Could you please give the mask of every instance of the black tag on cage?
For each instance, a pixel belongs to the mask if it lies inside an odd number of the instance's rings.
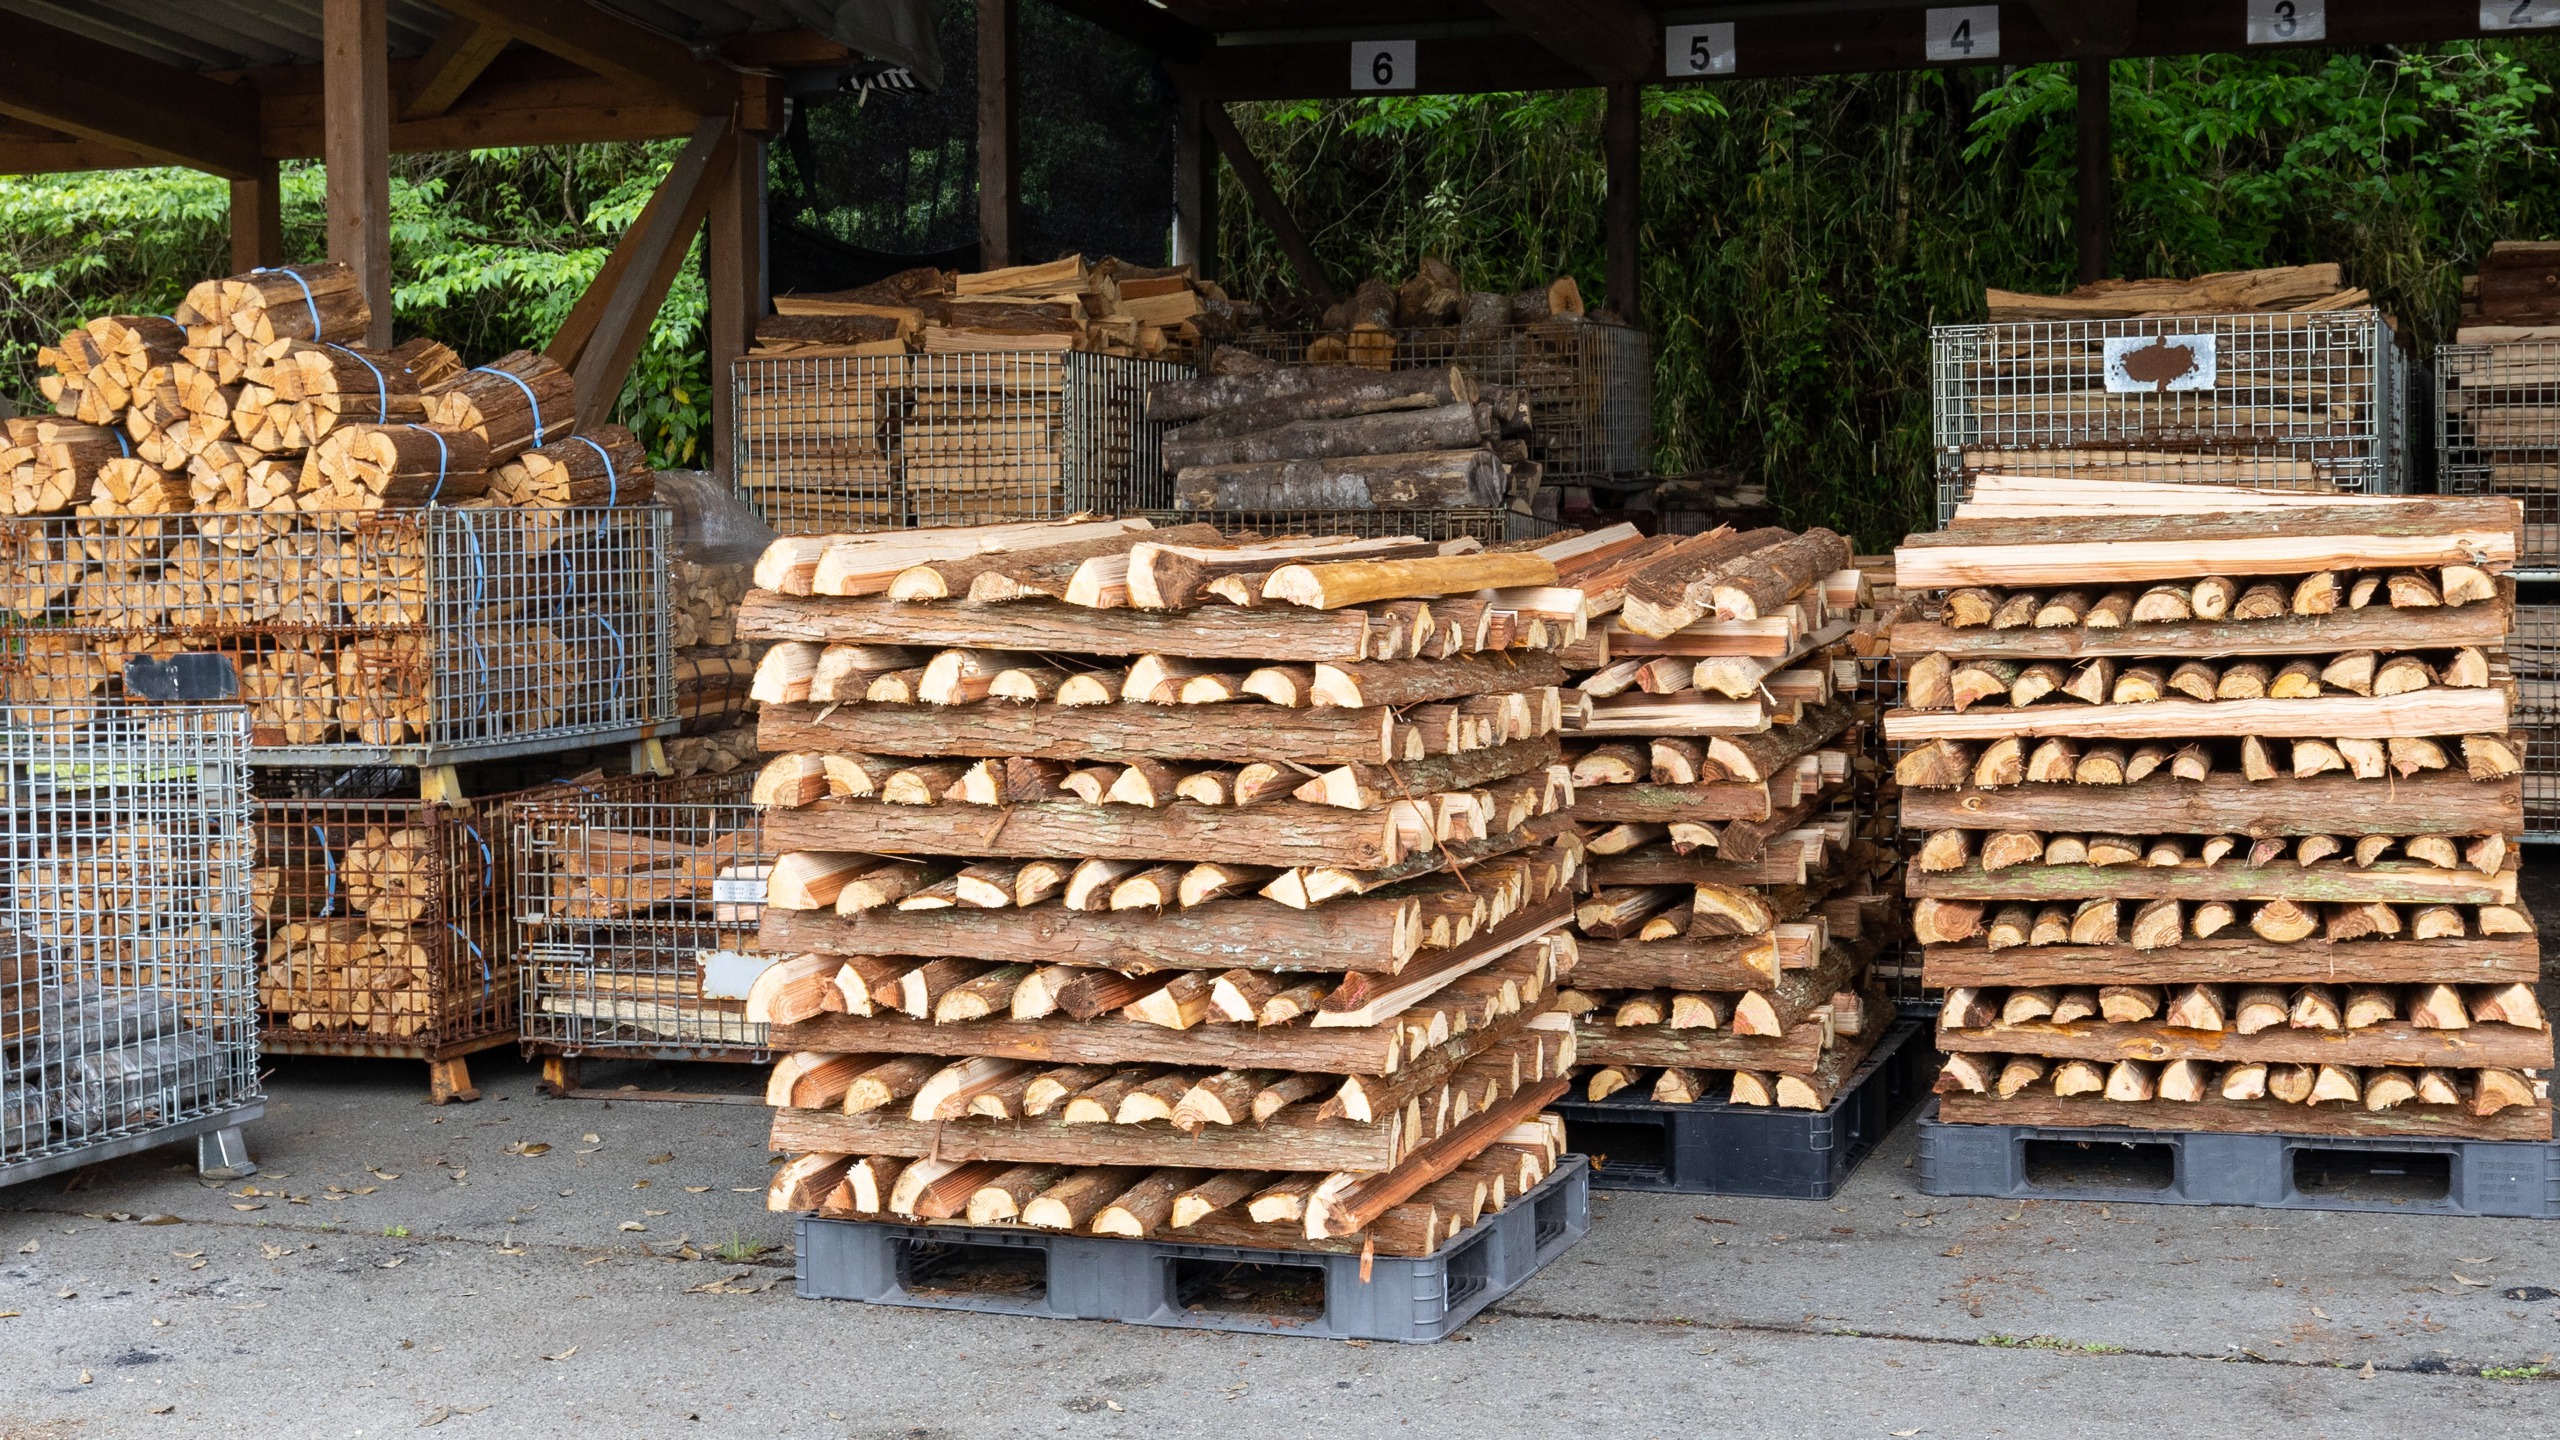
[[[200,703],[230,701],[239,695],[238,674],[230,657],[217,653],[185,653],[166,658],[137,657],[128,661],[122,674],[126,695],[142,700]]]

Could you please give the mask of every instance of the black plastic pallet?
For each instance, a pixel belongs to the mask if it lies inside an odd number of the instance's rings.
[[[1930,1195],[2538,1218],[2560,1218],[2560,1141],[2491,1141],[2443,1137],[2369,1137],[2154,1131],[2115,1126],[2075,1127],[1941,1122],[1933,1099],[1917,1121],[1917,1188]]]
[[[1512,1292],[1590,1229],[1589,1170],[1581,1156],[1567,1156],[1547,1179],[1428,1258],[1372,1257],[1364,1280],[1362,1256],[1077,1235],[1006,1227],[881,1223],[802,1217],[797,1262],[798,1295],[809,1298],[1052,1318],[1109,1320],[1158,1326],[1418,1343],[1442,1340],[1488,1305]]]
[[[1704,1100],[1687,1104],[1659,1104],[1629,1089],[1602,1101],[1561,1100],[1549,1106],[1566,1122],[1568,1145],[1592,1158],[1598,1188],[1819,1200],[1830,1198],[1927,1089],[1929,1046],[1920,1040],[1921,1025],[1905,1019],[1889,1030],[1828,1108],[1818,1112]]]

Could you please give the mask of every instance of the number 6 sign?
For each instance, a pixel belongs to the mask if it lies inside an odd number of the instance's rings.
[[[1350,88],[1355,91],[1410,91],[1415,89],[1415,62],[1416,42],[1411,40],[1353,42],[1350,47],[1351,69]]]

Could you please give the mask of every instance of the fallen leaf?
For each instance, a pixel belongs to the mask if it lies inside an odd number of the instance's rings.
[[[2489,1281],[2472,1279],[2461,1275],[2457,1272],[2452,1272],[2452,1278],[2462,1285],[2476,1287],[2486,1287],[2494,1282]]]
[[[675,1157],[672,1151],[651,1157],[645,1162],[651,1165],[658,1165],[672,1162]]]
[[[77,1293],[76,1289],[66,1288],[57,1293],[57,1298],[66,1300],[76,1298]]]
[[[189,1266],[189,1270],[199,1270],[206,1267],[207,1261],[199,1259],[192,1262]]]
[[[2358,1373],[2357,1378],[2369,1380],[2376,1377],[2376,1369],[2372,1362],[2367,1360]]]
[[[83,1369],[78,1373],[78,1383],[85,1385],[93,1383],[93,1378],[90,1371]]]
[[[624,1232],[645,1232],[647,1228],[644,1224],[638,1221],[625,1221],[620,1224],[619,1229]]]
[[[163,1404],[149,1407],[146,1412],[153,1415],[161,1415],[173,1412],[176,1407],[172,1404]]]
[[[501,1245],[497,1247],[497,1253],[513,1256],[520,1256],[528,1253],[527,1247],[520,1244],[515,1245]]]
[[[588,1133],[581,1136],[582,1143],[596,1145],[601,1143],[600,1135],[593,1133]]]
[[[21,1318],[22,1312],[14,1310],[0,1311],[0,1319],[15,1318]]]
[[[153,1213],[142,1217],[138,1223],[147,1226],[163,1226],[183,1224],[182,1218],[171,1214]]]
[[[687,1193],[707,1193],[712,1187],[706,1186],[685,1186],[684,1188]]]
[[[1942,1251],[1942,1256],[1951,1258],[1963,1255],[1965,1247],[1961,1244],[1956,1244]]]
[[[378,1263],[378,1268],[395,1268],[404,1262],[407,1257],[401,1256]]]
[[[262,1242],[261,1247],[264,1257],[269,1260],[279,1259],[291,1253],[291,1248]]]
[[[205,1253],[200,1251],[188,1252],[180,1252],[174,1251],[170,1254],[175,1258],[188,1259],[202,1259]]]
[[[1919,1427],[1894,1431],[1889,1433],[1899,1440],[1907,1440],[1922,1433]]]
[[[378,1169],[370,1169],[369,1172],[379,1180],[389,1181],[401,1178],[397,1172],[389,1172]]]
[[[233,1202],[230,1208],[240,1212],[251,1212],[261,1210],[265,1207],[263,1203],[249,1203]]]
[[[40,1249],[39,1241],[31,1239],[19,1248],[18,1253],[23,1254],[36,1254]]]
[[[166,1327],[170,1322],[164,1318],[153,1318],[150,1323],[153,1327],[157,1328]]]
[[[378,1191],[379,1186],[361,1186],[345,1192],[349,1194],[358,1196],[369,1195]]]
[[[547,1143],[537,1142],[524,1145],[517,1153],[529,1157],[533,1157],[548,1153],[552,1147]]]
[[[552,1354],[545,1354],[540,1357],[548,1361],[565,1361],[577,1353],[578,1347],[572,1346],[562,1351]]]
[[[2323,1320],[2328,1320],[2332,1318],[2323,1310],[2319,1307],[2313,1305],[2310,1312],[2315,1316]]]
[[[651,1209],[644,1209],[644,1215],[655,1217],[663,1217],[671,1213],[667,1210]]]

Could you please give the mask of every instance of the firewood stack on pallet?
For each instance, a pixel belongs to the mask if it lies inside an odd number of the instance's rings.
[[[1937,620],[1896,626],[1890,644],[1906,666],[1905,706],[1885,717],[1887,738],[1911,746],[1898,763],[1905,827],[1921,837],[1908,882],[1927,983],[1942,990],[1940,1119],[1957,1123],[2122,1126],[2156,1130],[2550,1139],[2551,1035],[2534,1000],[2539,941],[2517,895],[2520,806],[2504,646],[2511,618],[2516,507],[2506,499],[2297,497],[2215,487],[2037,480],[1990,487],[1943,532],[1910,537],[1896,557],[1902,587],[1945,592]]]
[[[923,266],[850,291],[775,296],[775,314],[757,324],[755,353],[818,356],[1023,350],[1041,352],[1080,350],[1164,359],[1190,350],[1205,336],[1229,330],[1252,311],[1229,300],[1216,283],[1197,279],[1190,267],[1146,267],[1108,258],[1091,263],[1074,254],[1051,262],[960,274]]]
[[[737,638],[737,608],[752,585],[752,564],[711,564],[677,558],[670,566],[670,645],[674,659],[676,711],[683,731],[664,745],[670,767],[677,776],[727,773],[756,763],[752,685],[757,659],[766,648]]]
[[[1391,538],[1309,537],[1233,542],[1209,527],[1114,521],[781,540],[764,555],[739,630],[774,645],[759,676],[767,764],[756,785],[774,865],[761,942],[781,959],[755,985],[748,1017],[773,1024],[773,1147],[795,1155],[773,1182],[772,1208],[879,1221],[969,1221],[1290,1250],[1424,1256],[1550,1171],[1560,1144],[1542,1109],[1564,1092],[1573,1032],[1547,1005],[1575,964],[1570,921],[1581,861],[1560,745],[1562,649],[1584,637],[1588,617],[1548,554]]]
[[[1556,1008],[1577,1018],[1582,1095],[1592,1102],[1640,1086],[1664,1104],[1708,1099],[1816,1110],[1827,1107],[1895,1017],[1866,970],[1895,925],[1895,900],[1877,882],[1891,855],[1861,831],[1855,799],[1873,786],[1873,766],[1859,764],[1873,706],[1861,702],[1855,651],[1866,587],[1843,538],[1829,531],[1718,530],[1695,536],[1642,538],[1623,526],[1549,547],[1574,553],[1559,566],[1586,594],[1596,619],[1590,638],[1564,655],[1576,677],[1567,695],[1572,774],[1593,892],[1578,908],[1581,960]]]
[[[1230,349],[1207,376],[1163,381],[1150,388],[1148,419],[1175,425],[1160,445],[1176,509],[1207,512],[1488,509],[1527,495],[1538,486],[1538,466],[1527,457],[1527,404],[1513,392],[1487,394],[1463,365],[1381,372],[1353,366],[1278,366]]]

